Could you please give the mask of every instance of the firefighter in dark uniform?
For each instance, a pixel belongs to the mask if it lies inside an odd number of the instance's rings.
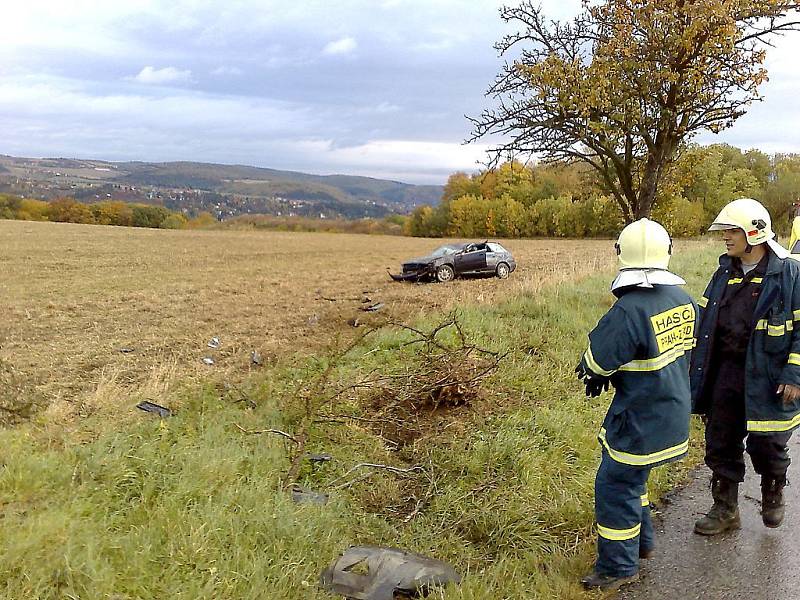
[[[595,507],[598,538],[596,562],[593,571],[581,580],[586,588],[615,589],[638,578],[639,558],[649,558],[653,551],[653,535],[646,483],[652,467],[682,458],[688,450],[690,405],[689,358],[693,345],[698,310],[690,296],[680,288],[686,282],[667,270],[672,248],[670,237],[661,225],[643,218],[627,226],[620,235],[616,245],[621,269],[612,286],[612,292],[618,299],[589,335],[589,346],[576,370],[586,386],[586,395],[597,396],[610,385],[616,390],[599,434],[602,456],[595,483]]]
[[[706,448],[705,461],[712,472],[713,505],[707,515],[696,522],[695,533],[711,536],[739,526],[738,487],[745,474],[744,449],[750,455],[756,472],[761,476],[762,520],[767,527],[779,527],[784,517],[783,490],[790,461],[787,444],[793,430],[800,422],[800,263],[788,257],[788,252],[775,242],[769,213],[758,201],[745,198],[733,201],[723,208],[709,229],[721,231],[727,249],[700,302],[701,312],[697,349],[692,358],[691,373],[693,412],[704,416]]]

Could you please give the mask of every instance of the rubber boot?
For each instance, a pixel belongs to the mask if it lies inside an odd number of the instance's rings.
[[[738,482],[714,475],[712,479],[712,495],[714,502],[712,507],[706,516],[696,521],[694,529],[695,533],[703,535],[715,535],[728,530],[737,529],[741,526],[738,504]]]
[[[625,585],[638,581],[639,577],[638,573],[628,576],[622,576],[618,577],[610,575],[605,575],[599,574],[595,571],[593,571],[581,579],[582,586],[588,590],[597,589],[603,591],[615,591]]]
[[[785,507],[783,496],[783,489],[786,484],[785,476],[781,477],[769,476],[764,476],[761,481],[762,501],[762,520],[765,526],[769,528],[776,528],[781,525],[784,517]]]

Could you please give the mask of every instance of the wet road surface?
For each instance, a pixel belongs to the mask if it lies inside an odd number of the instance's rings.
[[[795,434],[788,445],[794,461],[789,470],[788,479],[796,484],[785,489],[786,515],[783,525],[776,529],[767,529],[762,523],[760,513],[760,480],[749,461],[745,484],[740,486],[739,499],[742,529],[707,538],[693,533],[694,522],[708,511],[712,503],[709,484],[710,472],[704,466],[698,470],[692,483],[671,498],[654,520],[656,535],[656,557],[642,562],[639,582],[624,589],[617,597],[626,600],[738,600],[800,600],[800,435]]]

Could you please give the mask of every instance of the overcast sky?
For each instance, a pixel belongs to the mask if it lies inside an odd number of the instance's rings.
[[[42,0],[7,1],[3,7],[3,34],[0,38],[0,154],[154,161],[181,160],[244,164],[317,173],[358,174],[417,183],[443,183],[454,170],[476,171],[483,147],[461,144],[471,130],[464,115],[477,115],[486,104],[483,94],[501,65],[492,46],[504,33],[497,0]],[[768,58],[771,80],[763,89],[767,99],[723,135],[702,137],[703,142],[720,141],[769,151],[799,151],[796,99],[800,90],[800,71],[794,67],[800,46],[800,34],[779,41]],[[580,0],[542,0],[546,11],[555,18],[570,17],[578,8]]]

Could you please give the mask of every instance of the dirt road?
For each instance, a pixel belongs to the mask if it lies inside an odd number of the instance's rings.
[[[692,532],[694,522],[710,508],[709,471],[704,467],[698,470],[694,481],[686,488],[675,495],[655,522],[657,555],[649,561],[643,561],[640,582],[624,590],[618,597],[627,600],[687,600],[691,599],[714,600],[783,600],[800,599],[800,485],[786,488],[787,511],[784,523],[779,529],[768,529],[761,523],[759,479],[748,461],[748,471],[745,483],[740,489],[741,530],[713,537],[702,537]],[[800,483],[800,436],[795,435],[790,443],[790,452],[795,460],[789,471],[789,480]]]

